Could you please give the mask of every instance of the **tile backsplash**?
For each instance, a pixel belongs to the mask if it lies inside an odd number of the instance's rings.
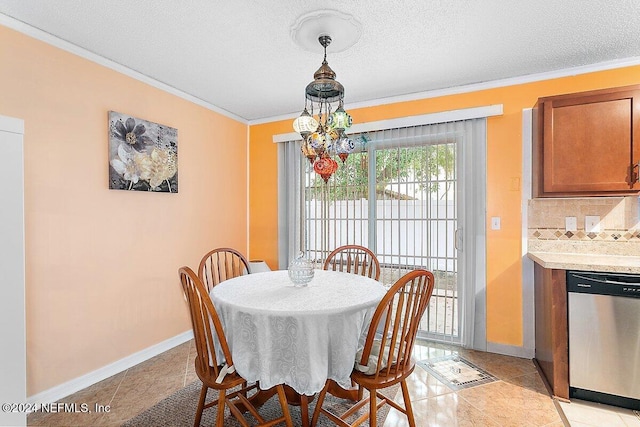
[[[577,230],[585,230],[585,216],[599,216],[601,220],[601,230],[630,230],[639,228],[639,197],[602,197],[580,198],[546,199],[535,199],[529,200],[528,211],[528,229],[565,229],[565,217],[577,217]]]
[[[640,198],[633,196],[621,197],[558,198],[548,199],[533,199],[528,202],[528,232],[529,250],[539,250],[540,246],[552,241],[569,243],[574,242],[579,244],[572,247],[580,252],[603,247],[611,248],[615,252],[637,251],[636,244],[640,245]],[[585,226],[585,216],[600,216],[599,231],[586,231]],[[576,230],[567,231],[565,227],[565,217],[575,217],[577,225]],[[627,245],[630,243],[634,244],[632,249]],[[624,243],[625,245],[615,245],[615,243]],[[600,242],[606,246],[598,245]]]

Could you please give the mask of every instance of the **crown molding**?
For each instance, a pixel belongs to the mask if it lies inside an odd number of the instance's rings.
[[[146,75],[133,70],[121,64],[103,57],[4,14],[0,13],[0,24],[29,36],[113,70],[137,80],[237,121],[250,126],[285,120],[294,119],[299,116],[299,112],[250,120],[246,119]],[[345,104],[345,109],[357,109],[445,96],[479,91],[535,82],[631,66],[640,65],[640,56],[608,61],[576,67],[491,81],[434,90],[418,92],[408,94],[365,101]]]
[[[353,103],[345,103],[345,109],[350,110],[391,104],[446,96],[474,92],[535,82],[573,76],[595,72],[640,65],[640,56],[575,67],[503,79],[448,88],[420,92]],[[248,121],[250,126],[284,120],[293,120],[299,116],[300,112],[253,120]]]
[[[250,123],[247,120],[230,112],[205,101],[201,99],[151,77],[136,71],[116,62],[96,54],[76,45],[59,38],[51,34],[36,28],[16,19],[0,13],[0,24],[14,30],[58,48],[93,62],[161,90],[208,109],[222,115],[247,125]]]

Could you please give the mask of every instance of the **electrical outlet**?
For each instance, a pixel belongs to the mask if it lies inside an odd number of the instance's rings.
[[[588,232],[600,232],[600,217],[598,216],[587,216],[589,215],[585,216],[585,231]]]
[[[568,231],[577,231],[577,218],[575,217],[565,217],[565,230]]]

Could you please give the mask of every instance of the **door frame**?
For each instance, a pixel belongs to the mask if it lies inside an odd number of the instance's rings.
[[[0,145],[3,153],[0,168],[0,182],[5,183],[3,190],[3,202],[0,211],[0,233],[3,237],[0,249],[0,269],[3,273],[3,298],[0,298],[0,324],[8,325],[3,336],[3,362],[0,366],[0,377],[4,383],[0,390],[0,401],[26,404],[26,381],[27,375],[26,352],[25,268],[24,205],[24,149],[23,144],[24,120],[0,115]],[[13,412],[0,411],[0,424],[22,426],[26,425],[26,411],[21,410]]]

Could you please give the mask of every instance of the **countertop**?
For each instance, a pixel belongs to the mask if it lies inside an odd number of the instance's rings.
[[[640,256],[612,255],[573,253],[532,251],[528,253],[528,257],[538,264],[545,268],[552,269],[590,271],[606,272],[629,273],[640,274]]]

